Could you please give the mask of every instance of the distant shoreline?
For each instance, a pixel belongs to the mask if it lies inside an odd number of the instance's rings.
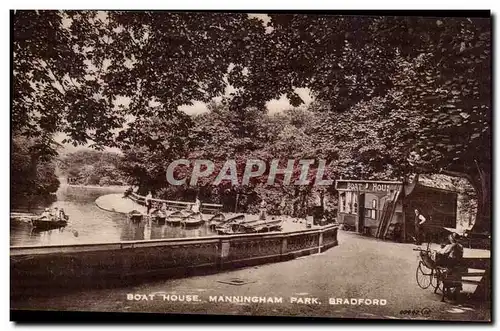
[[[103,189],[126,189],[130,186],[114,185],[105,186],[91,185],[85,185],[73,184],[69,184],[63,183],[65,184],[61,184],[61,186],[73,187],[78,188],[84,188]]]

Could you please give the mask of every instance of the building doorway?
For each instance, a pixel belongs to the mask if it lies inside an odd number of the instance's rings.
[[[357,231],[358,233],[362,233],[364,232],[365,222],[365,193],[360,193],[357,200],[358,208],[357,208],[358,213],[357,217],[358,219],[357,226],[358,224]]]

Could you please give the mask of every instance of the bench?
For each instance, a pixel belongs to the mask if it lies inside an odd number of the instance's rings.
[[[446,295],[450,293],[451,289],[455,289],[453,293],[455,297],[461,289],[463,284],[477,285],[476,292],[481,285],[487,285],[489,281],[489,270],[490,258],[464,258],[461,263],[461,267],[459,267],[451,273],[446,275],[444,279],[441,279],[443,286],[442,290],[443,294],[441,301],[444,302]],[[436,268],[444,273],[448,269],[441,267]],[[469,277],[481,277],[481,280],[467,279]],[[482,271],[469,271],[469,269],[484,270]],[[436,292],[438,287],[436,287],[435,292]]]

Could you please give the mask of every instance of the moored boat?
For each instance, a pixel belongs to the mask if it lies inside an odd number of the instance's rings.
[[[210,218],[207,222],[208,225],[210,229],[215,230],[215,228],[216,226],[221,224],[225,221],[225,217],[222,213],[218,213]]]
[[[279,220],[265,220],[257,222],[253,222],[250,224],[241,224],[238,232],[243,233],[258,233],[276,231],[281,231],[281,228],[282,220],[278,219]]]
[[[234,233],[234,226],[242,223],[246,221],[246,218],[244,214],[241,214],[236,216],[229,218],[214,226],[213,229],[218,232],[216,233],[223,234],[229,234]]]
[[[199,226],[200,225],[204,223],[205,221],[203,218],[202,214],[198,212],[199,213],[193,213],[181,219],[181,225],[185,227]]]
[[[159,224],[164,224],[166,221],[167,216],[166,213],[160,210],[156,210],[152,212],[150,216],[151,221],[155,222]]]
[[[223,225],[221,226],[217,226],[215,229],[216,233],[220,235],[228,235],[237,233],[233,230],[233,225]]]
[[[136,210],[132,210],[132,211],[128,213],[128,215],[129,219],[135,222],[138,222],[142,221],[143,217],[143,214],[140,212]]]
[[[217,234],[222,235],[228,235],[235,234],[231,228],[232,227],[217,227],[216,230]]]
[[[167,216],[166,221],[168,224],[175,225],[180,225],[183,218],[189,215],[189,214],[186,213],[186,211],[175,211]]]

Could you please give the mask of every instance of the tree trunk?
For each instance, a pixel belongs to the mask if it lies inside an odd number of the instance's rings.
[[[471,230],[472,232],[481,233],[491,233],[491,227],[492,223],[491,214],[491,207],[492,203],[491,198],[491,168],[489,163],[482,163],[481,167],[476,161],[474,166],[468,173],[445,170],[441,173],[452,176],[467,178],[474,189],[477,199],[477,209],[475,222]]]
[[[477,208],[476,219],[474,224],[472,228],[472,232],[486,232],[491,233],[491,227],[492,223],[491,214],[491,172],[484,169],[478,169],[478,173],[472,177],[472,184],[476,192],[477,196]]]

